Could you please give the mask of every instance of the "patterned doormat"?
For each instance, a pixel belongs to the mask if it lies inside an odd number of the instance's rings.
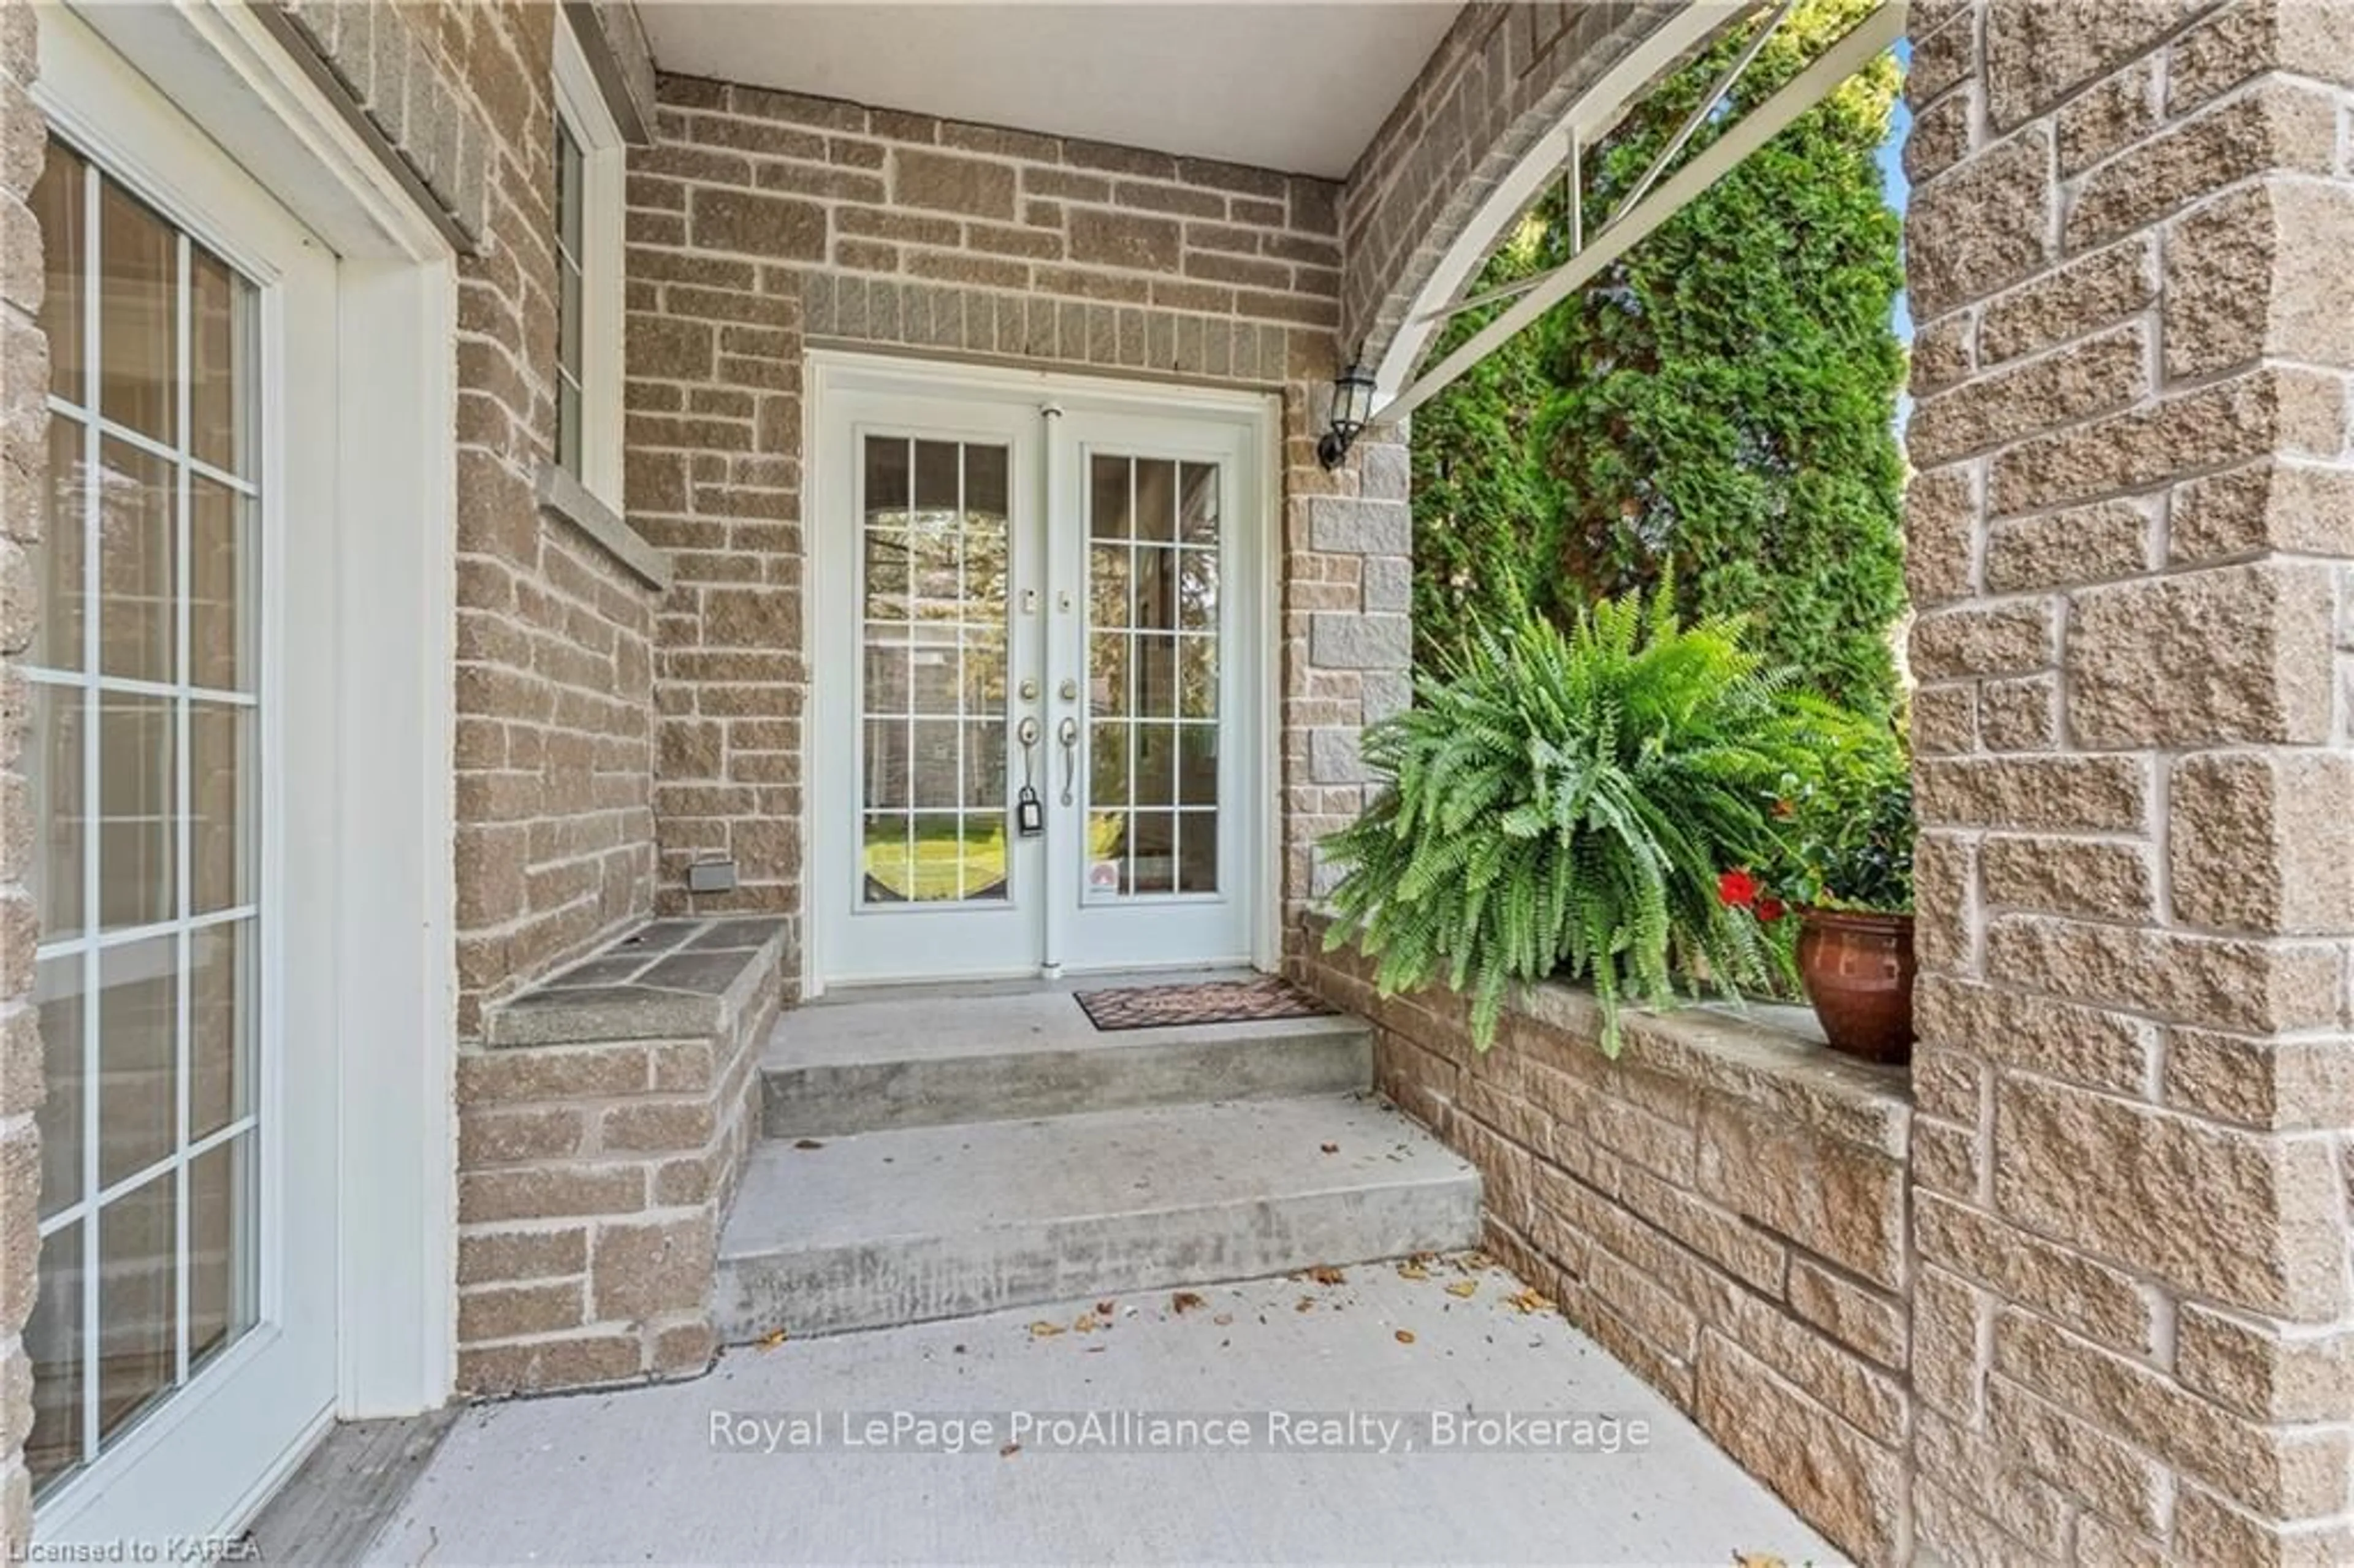
[[[1325,1015],[1335,1012],[1317,998],[1274,976],[1246,980],[1133,987],[1076,993],[1076,1000],[1099,1032],[1111,1032],[1169,1026],[1253,1022]]]

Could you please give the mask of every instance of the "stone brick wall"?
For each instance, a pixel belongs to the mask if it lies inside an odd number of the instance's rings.
[[[620,944],[490,1013],[485,1044],[461,1054],[459,1075],[458,1393],[504,1394],[697,1374],[706,1367],[717,1345],[707,1312],[719,1230],[758,1123],[758,1053],[778,1012],[785,931],[777,920],[658,920]]]
[[[27,92],[37,67],[37,16],[28,0],[0,0],[0,1558],[16,1559],[30,1532],[31,1487],[22,1451],[32,1425],[31,1363],[21,1335],[36,1296],[39,1141],[34,1116],[43,1097],[43,1062],[30,992],[36,937],[26,883],[32,839],[21,742],[27,705],[17,662],[30,646],[36,620],[27,545],[38,539],[46,514],[48,355],[37,317],[45,283],[37,228],[26,201],[43,167],[47,126]]]
[[[1487,1247],[1559,1304],[1566,1317],[1660,1391],[1839,1546],[1867,1563],[1904,1562],[1909,1549],[1908,1450],[1914,1400],[1906,1383],[1913,1275],[1905,1194],[1911,1118],[1902,1071],[1844,1062],[1796,1037],[1713,1012],[1628,1019],[1624,1053],[1614,1063],[1598,1052],[1599,1013],[1591,998],[1564,987],[1538,987],[1509,1012],[1496,1045],[1484,1054],[1472,1050],[1465,1005],[1447,993],[1379,998],[1369,962],[1352,950],[1323,954],[1320,919],[1289,972],[1336,1003],[1375,1022],[1378,1086],[1481,1170]]]
[[[1311,886],[1311,842],[1363,804],[1356,730],[1405,701],[1407,527],[1404,447],[1373,442],[1331,476],[1314,462],[1333,362],[1340,258],[1335,186],[1314,179],[684,78],[663,77],[656,146],[631,156],[630,237],[631,521],[672,552],[679,580],[661,620],[658,817],[663,906],[798,911],[801,859],[801,599],[800,343],[808,340],[1074,370],[1283,389],[1285,446],[1284,790],[1287,897],[1296,912]],[[739,862],[736,894],[689,899],[677,878],[690,860],[725,853]]]
[[[1445,253],[1499,184],[1548,136],[1557,134],[1568,108],[1681,7],[1672,3],[1512,4],[1503,0],[1477,0],[1464,8],[1352,169],[1341,203],[1344,263],[1340,341],[1352,349],[1363,345],[1367,365],[1379,363]]]
[[[2354,1351],[2344,1190],[2354,1101],[2349,988],[2354,768],[2346,659],[2354,470],[2347,465],[2347,369],[2354,365],[2354,196],[2342,132],[2354,71],[2354,9],[2339,0],[2092,6],[1947,1],[1914,7],[1909,281],[1916,322],[1908,567],[1914,603],[1922,979],[1913,1196],[1920,1263],[1914,1302],[1915,1518],[1923,1544],[1961,1560],[2342,1561],[2354,1554],[2348,1491]]]
[[[532,0],[399,7],[345,0],[302,0],[296,20],[387,140],[473,232],[474,253],[461,259],[458,336],[458,478],[457,863],[461,1037],[477,1033],[484,1004],[511,994],[651,914],[653,879],[652,673],[652,592],[584,532],[539,510],[534,482],[554,450],[557,334],[552,59],[558,7]]]

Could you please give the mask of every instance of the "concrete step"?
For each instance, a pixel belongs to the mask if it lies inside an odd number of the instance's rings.
[[[982,997],[914,994],[823,1003],[788,1012],[779,1022],[763,1054],[763,1131],[773,1139],[1192,1103],[1346,1093],[1370,1086],[1372,1036],[1363,1022],[1342,1016],[1105,1033],[1097,1031],[1067,991]]]
[[[817,1149],[770,1140],[755,1148],[721,1243],[713,1305],[722,1338],[740,1344],[781,1330],[798,1335],[888,1326],[1078,1298],[1270,1276],[1323,1263],[1344,1264],[1473,1245],[1479,1234],[1479,1181],[1476,1171],[1384,1101],[1367,1093],[1071,1114],[1038,1119],[895,1129],[816,1140]]]

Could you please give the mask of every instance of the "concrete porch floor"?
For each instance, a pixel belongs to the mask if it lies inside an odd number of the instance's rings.
[[[1838,1554],[1633,1374],[1551,1312],[1522,1313],[1509,1302],[1521,1283],[1499,1266],[1468,1275],[1444,1260],[1410,1280],[1390,1264],[1354,1266],[1338,1286],[1289,1277],[1203,1288],[1203,1305],[1179,1313],[1165,1290],[1118,1301],[1108,1330],[1071,1331],[1088,1301],[728,1352],[706,1379],[656,1387],[483,1405],[466,1411],[368,1557],[374,1563],[1008,1562],[1471,1562],[1728,1564],[1738,1552],[1827,1563]],[[1572,1413],[1647,1424],[1649,1443],[1615,1453],[1268,1452],[1266,1411],[1302,1413]],[[1005,1414],[1014,1411],[1259,1414],[1255,1451],[1078,1452],[1035,1440],[1004,1455]],[[840,1414],[904,1410],[992,1415],[999,1430],[962,1453],[846,1450],[838,1441]],[[830,1446],[812,1452],[726,1452],[711,1438],[715,1411],[748,1416],[822,1412]],[[1478,1285],[1468,1299],[1447,1290],[1468,1277]]]

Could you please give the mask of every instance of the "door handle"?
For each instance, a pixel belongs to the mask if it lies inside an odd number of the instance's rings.
[[[1065,768],[1061,803],[1066,807],[1074,804],[1076,761],[1076,744],[1079,727],[1076,717],[1066,716],[1058,726],[1057,737],[1063,747]]]

